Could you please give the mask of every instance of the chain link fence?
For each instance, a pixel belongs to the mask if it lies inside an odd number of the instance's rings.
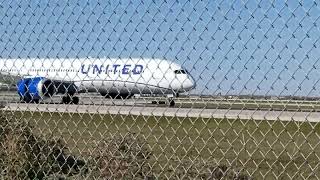
[[[320,35],[319,22],[320,9],[318,1],[272,1],[268,0],[238,1],[211,1],[207,0],[183,1],[84,1],[2,1],[0,3],[0,106],[0,167],[1,179],[319,179],[320,133],[319,119],[320,115],[319,92],[319,43]]]

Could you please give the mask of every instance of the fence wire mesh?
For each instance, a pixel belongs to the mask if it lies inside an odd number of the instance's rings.
[[[0,5],[0,100],[1,104],[0,125],[0,167],[1,179],[320,179],[319,162],[320,151],[319,100],[319,45],[320,33],[319,24],[320,10],[318,1],[225,1],[196,0],[156,1],[9,1],[1,0]]]

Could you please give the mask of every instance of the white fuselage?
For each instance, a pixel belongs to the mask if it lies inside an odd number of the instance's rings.
[[[154,59],[103,59],[88,58],[84,59],[0,59],[0,68],[1,74],[16,76],[23,78],[30,77],[43,77],[51,80],[67,82],[73,82],[78,88],[79,92],[121,93],[142,94],[169,94],[189,91],[191,89],[195,87],[195,83],[192,77],[179,65],[166,60]]]

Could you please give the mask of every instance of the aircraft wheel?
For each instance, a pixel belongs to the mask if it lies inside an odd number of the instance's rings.
[[[30,99],[32,98],[25,96],[27,97],[20,97],[20,102],[25,103],[32,103],[39,104],[40,103],[40,99]]]
[[[62,103],[65,104],[70,104],[71,102],[71,97],[67,95],[67,96],[62,97]]]
[[[73,98],[72,96],[72,103],[75,104],[79,104],[79,97],[74,96]]]
[[[100,92],[100,95],[106,98],[108,98],[107,95],[107,93],[104,93]]]
[[[175,102],[172,97],[171,99],[170,97],[169,102],[169,107],[174,107],[175,106]]]
[[[39,104],[40,103],[40,99],[34,99],[32,102],[36,104]]]

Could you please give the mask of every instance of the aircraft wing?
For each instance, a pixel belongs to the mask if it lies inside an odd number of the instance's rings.
[[[6,74],[0,72],[0,83],[5,84],[9,86],[15,85],[13,86],[15,86],[18,81],[18,80],[22,78],[21,76],[10,75]]]
[[[7,75],[9,74],[4,74],[0,72],[0,91],[13,91],[17,90],[16,85],[20,78],[21,80],[21,77],[19,76]]]

